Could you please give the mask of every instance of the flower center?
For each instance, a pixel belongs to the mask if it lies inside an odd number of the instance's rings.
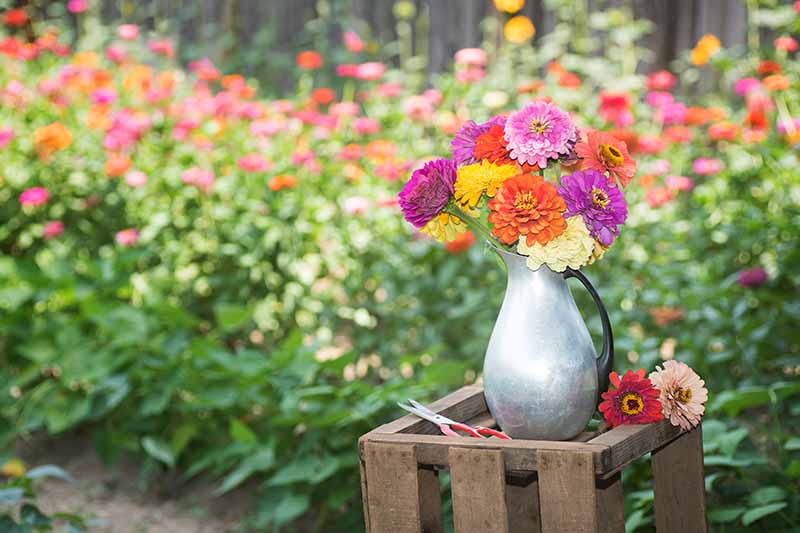
[[[538,118],[534,118],[531,122],[529,128],[531,132],[541,135],[545,133],[549,128],[549,122],[545,120],[542,120]]]
[[[627,415],[631,416],[640,414],[644,409],[644,405],[642,397],[636,393],[630,392],[625,394],[620,401],[621,410]]]
[[[537,205],[537,200],[533,197],[532,192],[528,191],[524,192],[518,192],[515,197],[514,202],[514,208],[521,210],[530,210],[534,209]]]
[[[601,144],[600,147],[600,154],[602,158],[609,167],[614,167],[622,165],[624,162],[624,158],[621,152],[615,147],[609,144]]]
[[[610,201],[606,192],[593,186],[591,194],[593,205],[602,209],[608,205]]]
[[[680,403],[684,404],[688,403],[691,399],[692,395],[691,389],[680,389],[677,394],[677,399]]]

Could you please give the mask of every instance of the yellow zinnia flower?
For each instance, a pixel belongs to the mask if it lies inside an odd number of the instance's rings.
[[[527,16],[521,15],[513,17],[506,22],[503,30],[505,38],[510,42],[517,44],[522,43],[532,38],[535,34],[535,28],[531,20]]]
[[[513,165],[497,165],[486,160],[479,163],[459,167],[457,171],[457,177],[454,187],[454,195],[457,202],[464,207],[473,208],[477,206],[485,192],[489,197],[493,197],[497,188],[508,178],[519,174],[519,170]]]
[[[592,264],[598,260],[602,259],[603,257],[610,247],[611,246],[605,246],[597,240],[595,240],[594,249],[593,247],[592,254],[586,264]]]
[[[423,233],[441,242],[453,241],[458,234],[463,232],[468,229],[465,223],[459,218],[446,212],[442,212],[431,220],[419,230]]]
[[[690,59],[693,64],[697,66],[701,66],[707,63],[711,56],[718,52],[721,47],[720,41],[714,34],[705,34],[698,42],[692,50],[690,54]]]
[[[26,468],[24,464],[21,460],[17,458],[13,458],[6,462],[0,469],[0,474],[7,477],[15,478],[23,476],[26,472]]]
[[[528,246],[525,238],[521,238],[518,243],[517,250],[520,254],[528,256],[527,265],[531,270],[537,270],[543,264],[547,265],[550,269],[556,272],[563,272],[567,267],[578,269],[587,263],[593,252],[595,240],[591,237],[581,215],[567,218],[567,228],[562,234],[549,241],[546,245],[542,246],[538,242],[534,242],[532,246]]]
[[[494,5],[497,10],[508,13],[516,13],[524,7],[525,0],[494,0]]]

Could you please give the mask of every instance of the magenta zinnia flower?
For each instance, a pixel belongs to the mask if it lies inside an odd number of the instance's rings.
[[[456,179],[456,165],[452,160],[438,159],[425,164],[422,168],[415,171],[398,196],[400,205],[406,219],[417,228],[421,228],[442,211],[454,194],[454,183]]]
[[[495,124],[504,127],[506,122],[506,117],[502,116],[494,116],[482,124],[478,124],[471,120],[466,121],[458,131],[451,142],[451,150],[455,161],[458,166],[473,164],[478,162],[474,155],[475,144],[478,138],[489,131]]]
[[[20,204],[26,206],[38,206],[46,203],[49,197],[49,192],[44,187],[34,187],[26,190],[21,193],[19,199]]]
[[[601,173],[593,169],[588,169],[584,171],[577,171],[561,178],[561,185],[558,189],[559,194],[564,200],[567,206],[566,217],[581,215],[591,235],[605,246],[611,245],[615,236],[619,235],[618,225],[624,224],[627,216],[627,206],[622,191],[614,184],[609,184],[608,179]]]
[[[578,137],[578,132],[569,115],[558,107],[550,103],[542,101],[536,101],[526,106],[521,110],[510,115],[505,126],[505,138],[508,144],[511,158],[516,160],[520,164],[536,165],[540,168],[545,168],[550,159],[556,160],[562,157],[569,157],[572,153]]]
[[[757,287],[767,282],[768,276],[766,270],[760,267],[756,267],[754,268],[746,269],[739,272],[737,276],[737,281],[740,286],[748,288]]]

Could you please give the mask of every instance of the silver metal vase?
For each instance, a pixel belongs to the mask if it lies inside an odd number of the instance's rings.
[[[508,280],[505,297],[490,339],[484,362],[483,381],[488,407],[501,429],[513,438],[541,440],[568,440],[582,432],[597,408],[599,392],[608,388],[608,375],[613,365],[613,339],[609,319],[596,291],[581,272],[569,269],[563,273],[554,272],[544,265],[534,272],[526,266],[526,257],[496,249],[507,266]],[[577,278],[591,294],[601,313],[604,337],[602,354],[598,357],[588,330],[565,280],[572,277]]]

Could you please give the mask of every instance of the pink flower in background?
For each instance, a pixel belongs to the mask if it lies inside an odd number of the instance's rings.
[[[668,160],[664,159],[659,159],[652,161],[649,168],[651,173],[657,175],[663,175],[668,173],[671,169],[671,165]]]
[[[360,135],[366,135],[378,133],[380,130],[380,123],[376,120],[371,118],[363,117],[355,118],[352,124],[353,131]]]
[[[91,100],[93,104],[98,105],[105,105],[112,104],[116,101],[117,97],[117,93],[113,88],[107,87],[102,87],[95,90],[91,95]]]
[[[665,185],[670,189],[676,191],[690,191],[694,188],[694,183],[692,179],[688,177],[684,176],[674,175],[670,175],[665,178]]]
[[[655,112],[656,119],[666,125],[673,124],[684,124],[685,120],[687,107],[685,104],[678,102],[666,102]]]
[[[671,201],[674,197],[674,192],[670,189],[666,187],[655,187],[647,191],[645,198],[646,201],[651,208],[657,208]]]
[[[305,149],[296,151],[292,154],[292,163],[295,165],[299,165],[303,164],[308,163],[314,160],[315,155],[313,151]]]
[[[340,64],[336,66],[335,71],[338,76],[343,77],[356,77],[358,70],[358,65],[352,64]]]
[[[673,102],[674,98],[672,94],[668,92],[660,91],[651,91],[647,93],[645,100],[649,106],[658,108]]]
[[[654,72],[648,75],[647,80],[647,88],[651,91],[667,91],[675,85],[676,81],[676,77],[670,72],[665,70]]]
[[[240,169],[246,172],[265,172],[271,168],[271,163],[261,155],[256,153],[251,153],[245,155],[238,160],[238,165]]]
[[[485,76],[485,72],[483,69],[475,68],[467,68],[469,69],[460,70],[456,72],[455,76],[457,81],[464,84],[468,83],[482,80]]]
[[[639,137],[637,145],[637,151],[646,154],[656,154],[662,152],[666,147],[666,142],[660,136],[645,134]]]
[[[67,9],[72,13],[77,14],[82,13],[88,10],[89,6],[87,0],[69,0],[67,3]]]
[[[139,27],[134,24],[123,24],[117,27],[117,33],[120,38],[128,41],[135,40],[139,35]]]
[[[349,51],[353,53],[359,53],[365,49],[366,45],[360,37],[355,31],[349,30],[344,32],[342,37],[345,48]]]
[[[139,231],[133,228],[129,228],[116,232],[115,239],[118,244],[125,247],[129,247],[134,245],[138,242],[139,238]]]
[[[424,122],[428,122],[432,117],[434,111],[434,107],[429,99],[422,95],[414,95],[405,99],[403,103],[403,111],[411,120]]]
[[[774,45],[776,49],[781,50],[787,52],[794,52],[798,50],[798,43],[793,37],[786,35],[778,37],[774,41]]]
[[[483,67],[487,64],[487,57],[486,52],[479,48],[465,48],[457,51],[454,56],[454,62],[458,65]]]
[[[758,79],[751,77],[738,79],[734,84],[734,91],[738,96],[743,96],[752,91],[756,90],[761,87],[761,83]]]
[[[693,161],[693,169],[696,174],[703,176],[713,175],[719,173],[723,168],[723,163],[719,159],[709,158],[698,158]]]
[[[276,121],[266,119],[264,120],[257,120],[251,123],[249,128],[250,134],[259,137],[270,137],[282,130],[282,124]]]
[[[34,187],[26,190],[21,193],[19,199],[20,204],[24,206],[38,206],[46,203],[49,198],[49,192],[44,187]]]
[[[136,170],[129,170],[125,175],[125,180],[126,184],[132,187],[136,188],[146,186],[148,179],[147,175],[143,172]]]
[[[198,167],[192,167],[181,174],[182,182],[188,185],[194,185],[202,191],[208,193],[212,190],[215,180],[215,176],[213,172],[209,170],[205,170]]]
[[[384,76],[386,69],[385,65],[379,62],[366,62],[358,65],[356,70],[355,77],[360,80],[367,81],[376,81]]]
[[[375,89],[375,94],[382,98],[392,98],[397,97],[401,95],[403,91],[403,85],[398,82],[389,82],[378,85]]]
[[[767,282],[768,276],[766,270],[760,267],[756,267],[754,268],[746,269],[739,272],[737,276],[737,283],[741,286],[747,288],[752,288],[760,286]]]
[[[201,81],[212,81],[218,79],[221,75],[219,71],[208,56],[203,58],[189,63],[189,67]]]
[[[329,113],[335,116],[340,117],[350,116],[350,117],[358,115],[360,110],[359,105],[353,102],[339,102],[332,105],[329,109]]]
[[[157,55],[162,55],[168,58],[174,58],[175,54],[174,43],[169,39],[156,39],[158,40],[153,40],[148,43],[148,47],[150,51]]]
[[[439,90],[435,89],[428,89],[423,92],[422,96],[426,98],[433,106],[437,106],[441,103],[443,99],[443,95]]]
[[[368,210],[370,203],[367,198],[359,196],[356,196],[345,199],[344,204],[344,211],[351,216],[359,216],[364,214]]]
[[[0,148],[2,148],[9,144],[14,137],[15,136],[14,131],[11,127],[4,127],[0,129]]]
[[[43,239],[48,240],[60,236],[64,230],[64,225],[62,221],[58,220],[53,220],[55,221],[50,221],[45,224],[43,230]]]
[[[112,44],[106,48],[105,53],[106,58],[111,61],[118,64],[123,62],[128,59],[128,54],[126,50],[120,46]]]
[[[271,103],[271,109],[274,113],[279,114],[288,114],[294,109],[293,104],[290,100],[280,99],[281,100],[276,100]]]
[[[791,131],[793,132],[800,130],[800,118],[795,118],[787,120],[779,120],[777,123],[777,130],[781,135],[785,135]],[[0,132],[0,139],[2,134]]]

